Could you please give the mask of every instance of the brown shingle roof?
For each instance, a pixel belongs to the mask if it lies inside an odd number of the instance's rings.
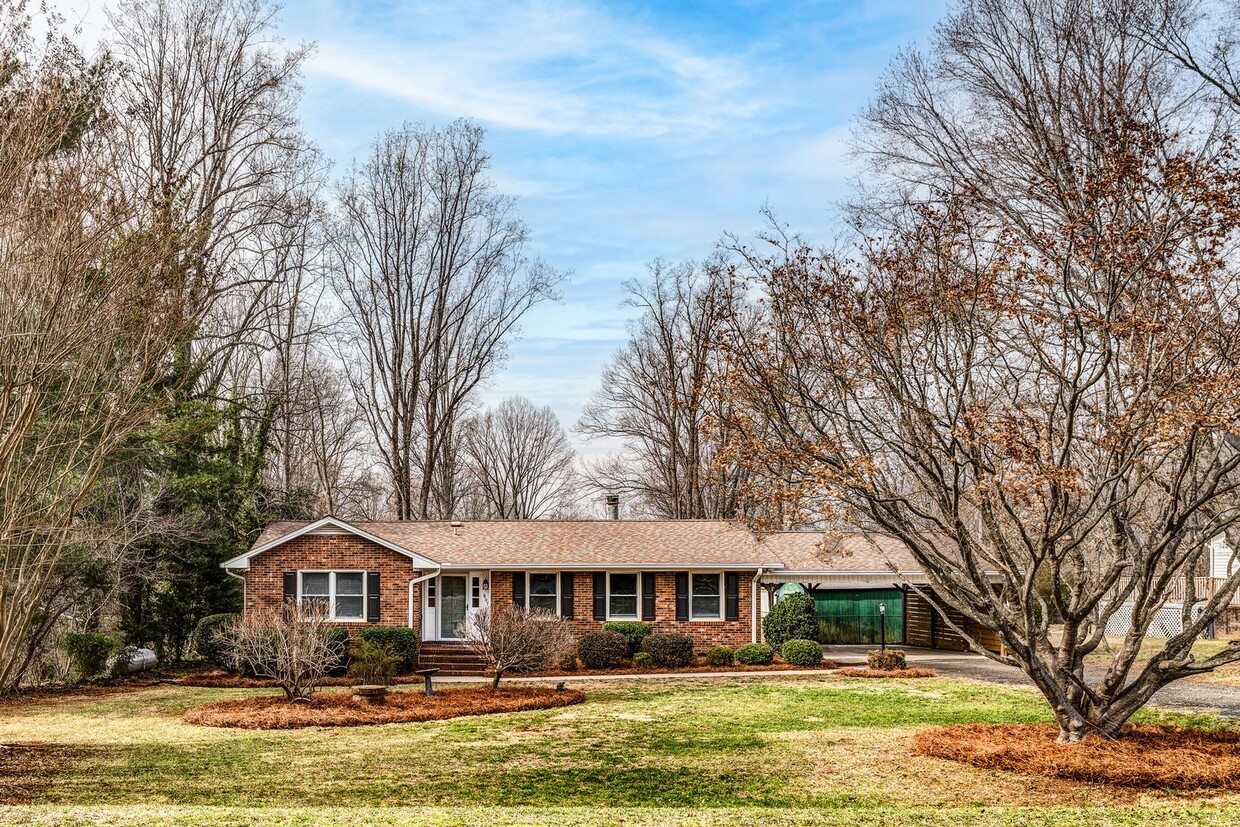
[[[891,538],[811,532],[785,532],[769,535],[760,542],[745,528],[725,521],[685,520],[597,520],[589,521],[466,521],[458,527],[443,521],[350,522],[356,528],[446,566],[513,567],[630,566],[709,566],[776,567],[798,571],[889,571],[884,553],[903,571],[919,570],[904,545]],[[308,525],[305,521],[271,523],[253,546],[257,548]]]
[[[761,543],[769,548],[767,554],[782,561],[786,570],[810,572],[889,572],[893,564],[900,572],[915,572],[921,570],[904,543],[888,535],[810,531],[790,531],[768,535]]]

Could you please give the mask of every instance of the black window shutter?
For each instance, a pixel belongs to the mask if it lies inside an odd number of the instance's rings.
[[[651,572],[643,572],[641,576],[642,602],[642,620],[647,621],[655,620],[655,573]]]
[[[380,622],[380,572],[374,571],[366,573],[367,581],[366,589],[367,591],[367,622],[376,623]]]
[[[728,572],[724,574],[725,586],[725,620],[734,621],[739,619],[739,574],[735,572]]]
[[[606,607],[606,573],[600,572],[596,572],[593,576],[593,618],[597,621],[605,621],[607,616]]]
[[[526,572],[512,572],[512,599],[515,606],[524,609],[526,602]]]
[[[676,616],[676,621],[689,621],[689,596],[688,592],[689,582],[689,576],[687,572],[677,572],[675,576],[675,594]]]
[[[560,605],[562,618],[572,620],[574,616],[574,574],[571,572],[562,572],[560,575]]]
[[[297,572],[283,572],[283,600],[286,605],[291,601],[295,603],[297,599]]]

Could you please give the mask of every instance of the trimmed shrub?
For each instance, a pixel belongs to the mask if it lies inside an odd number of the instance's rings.
[[[802,639],[794,639],[785,642],[781,648],[781,655],[786,663],[799,666],[817,666],[823,662],[823,654],[821,646],[817,641]]]
[[[623,635],[612,631],[601,631],[597,632],[588,632],[581,635],[578,641],[577,654],[581,661],[587,668],[598,669],[614,668],[619,665],[627,653],[627,641]]]
[[[670,667],[678,667],[690,665],[693,659],[693,639],[686,635],[676,634],[653,634],[645,638],[641,645],[641,651],[648,653],[657,665]]]
[[[733,664],[734,660],[734,653],[732,649],[726,646],[711,646],[705,653],[705,660],[708,665],[717,667],[722,666],[729,666]]]
[[[109,635],[97,632],[72,632],[65,635],[64,644],[66,653],[81,679],[89,679],[107,673],[110,659],[119,648],[118,640]]]
[[[619,633],[625,637],[628,645],[627,656],[631,657],[640,650],[641,642],[652,633],[650,624],[637,621],[610,621],[602,625],[602,631]]]
[[[774,655],[774,650],[770,645],[763,643],[749,643],[741,646],[734,651],[734,658],[737,663],[748,665],[766,665],[772,662]]]
[[[398,659],[396,667],[398,673],[405,673],[413,669],[416,662],[418,642],[416,632],[411,628],[392,626],[368,626],[360,630],[359,642],[368,642],[382,647]]]
[[[220,641],[216,633],[235,622],[238,616],[236,613],[221,613],[206,616],[199,620],[190,637],[190,649],[197,657],[211,664],[235,672],[235,665],[228,663],[220,645]]]
[[[361,639],[358,646],[354,648],[347,673],[364,685],[390,685],[401,659],[386,646],[370,640]]]
[[[905,651],[896,649],[889,649],[885,651],[879,650],[872,650],[868,652],[868,665],[870,669],[879,670],[902,670],[907,669],[906,655]]]
[[[652,668],[654,664],[653,659],[649,653],[643,651],[639,651],[633,655],[633,663],[635,667],[644,670],[648,670]]]
[[[561,671],[570,672],[576,671],[578,666],[576,656],[572,653],[564,653],[560,659],[559,667]]]
[[[776,649],[782,649],[784,642],[796,639],[816,640],[819,634],[819,626],[814,602],[810,596],[802,592],[783,596],[771,609],[763,621],[763,631],[766,642]]]

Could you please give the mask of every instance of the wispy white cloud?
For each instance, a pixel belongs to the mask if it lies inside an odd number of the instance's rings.
[[[710,53],[588,3],[571,0],[532,0],[511,4],[426,0],[376,15],[362,16],[356,4],[320,3],[318,13],[319,51],[307,69],[371,93],[386,95],[445,117],[469,116],[489,125],[551,134],[637,138],[682,134],[695,137],[755,117],[773,106],[769,96],[760,93],[760,79],[740,55]]]

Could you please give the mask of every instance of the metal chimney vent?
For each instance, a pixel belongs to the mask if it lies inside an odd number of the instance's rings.
[[[620,496],[617,494],[607,494],[605,500],[607,515],[609,520],[620,520]]]

